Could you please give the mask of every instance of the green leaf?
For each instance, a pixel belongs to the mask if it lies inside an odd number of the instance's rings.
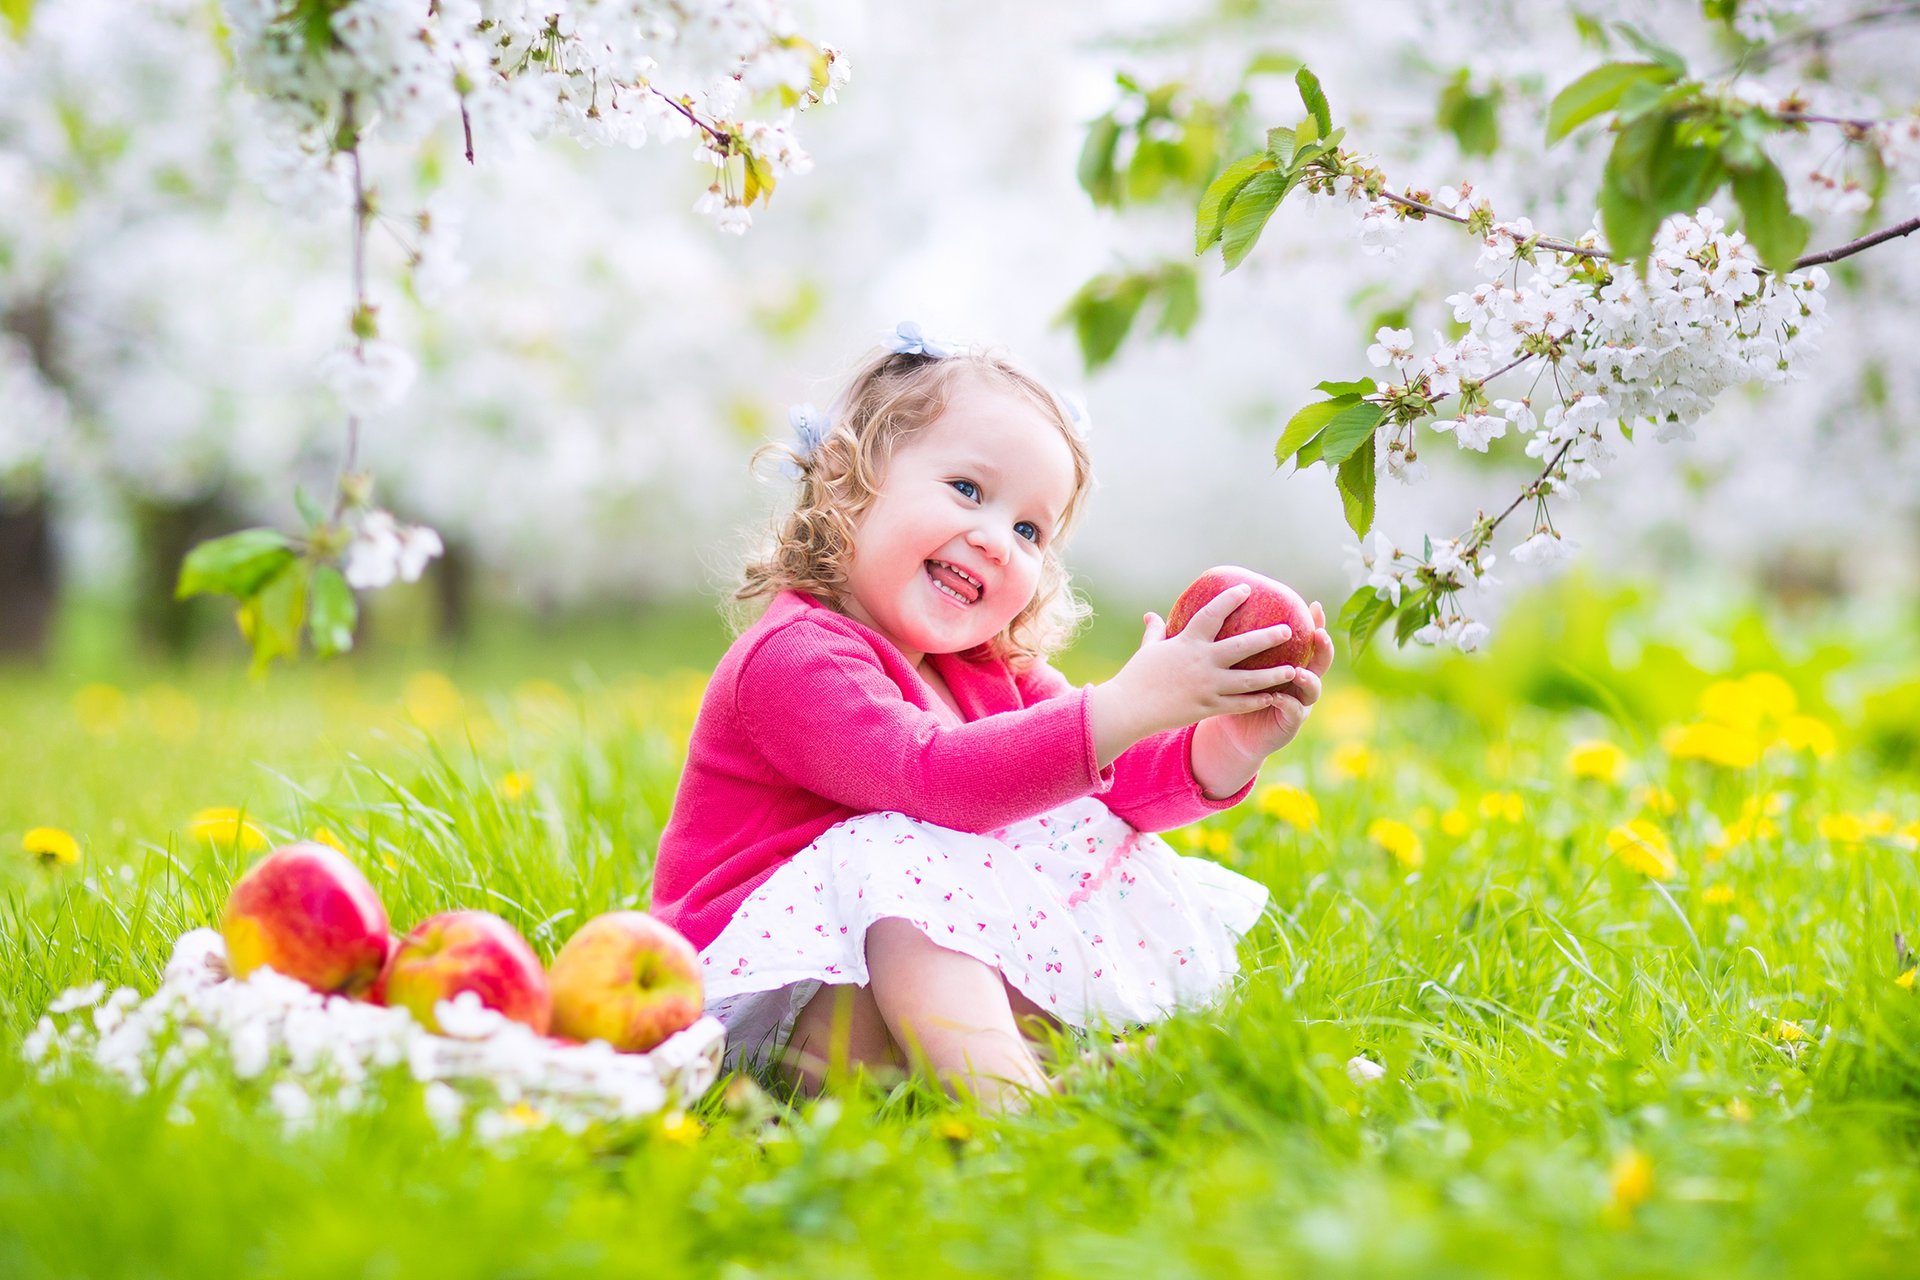
[[[296,486],[294,494],[295,506],[306,527],[311,531],[324,521],[324,514],[320,506],[301,487]]]
[[[275,658],[297,656],[302,622],[306,612],[307,582],[311,566],[309,561],[294,559],[264,582],[244,600],[236,615],[242,634],[253,649],[252,674],[262,675]]]
[[[1293,73],[1301,65],[1300,60],[1293,56],[1272,51],[1262,51],[1250,60],[1242,74],[1243,81],[1260,75]]]
[[[1253,177],[1234,198],[1226,213],[1221,239],[1223,271],[1231,271],[1240,264],[1255,244],[1275,208],[1295,181],[1295,175],[1269,169]]]
[[[309,637],[315,653],[324,657],[346,652],[352,648],[358,609],[352,589],[338,570],[330,566],[320,566],[313,571],[311,586],[311,607],[308,619]]]
[[[1685,75],[1687,69],[1685,59],[1678,51],[1654,40],[1629,23],[1621,21],[1612,24],[1615,32],[1644,55],[1678,75]]]
[[[11,30],[12,36],[17,40],[23,40],[31,21],[35,0],[0,0],[0,17],[4,18]]]
[[[1362,586],[1354,591],[1344,603],[1335,624],[1346,632],[1356,657],[1364,652],[1374,635],[1393,615],[1397,608],[1390,599],[1379,598],[1371,586]]]
[[[1644,259],[1665,210],[1657,208],[1654,175],[1663,154],[1673,146],[1673,120],[1661,114],[1641,118],[1620,131],[1606,161],[1600,199],[1603,226],[1612,252],[1621,259]]]
[[[1336,481],[1342,499],[1345,516],[1350,528],[1363,539],[1371,529],[1375,508],[1376,482],[1375,452],[1370,436],[1366,447],[1358,448],[1339,464]]]
[[[1598,115],[1614,110],[1630,87],[1642,83],[1665,84],[1675,79],[1678,73],[1672,68],[1649,62],[1612,62],[1592,69],[1556,94],[1550,105],[1546,137],[1550,144],[1562,139],[1577,126]]]
[[[296,558],[290,540],[277,530],[259,528],[240,531],[196,545],[184,559],[176,588],[177,600],[200,594],[224,594],[244,599],[255,594],[266,581],[277,574]]]
[[[1369,441],[1385,417],[1386,411],[1382,405],[1361,401],[1340,411],[1328,424],[1320,439],[1322,460],[1331,465],[1343,462],[1365,441]]]
[[[1751,169],[1731,174],[1733,194],[1742,212],[1743,229],[1766,267],[1777,272],[1790,271],[1809,240],[1810,224],[1806,219],[1793,214],[1789,206],[1785,181],[1778,168],[1770,161]]]
[[[1431,602],[1430,593],[1426,588],[1403,597],[1401,611],[1395,623],[1395,639],[1397,645],[1405,645],[1417,630],[1431,620]]]
[[[1072,322],[1086,368],[1092,370],[1110,361],[1129,332],[1149,290],[1146,278],[1138,274],[1119,276],[1104,274],[1086,283],[1066,305],[1056,322]]]
[[[1288,422],[1275,446],[1276,465],[1284,466],[1296,451],[1315,437],[1334,417],[1357,401],[1357,397],[1348,396],[1313,403],[1298,411]]]
[[[1307,67],[1302,66],[1295,75],[1295,81],[1306,108],[1318,127],[1318,136],[1325,139],[1332,131],[1329,102],[1316,76]]]
[[[1369,378],[1347,381],[1323,381],[1315,385],[1315,389],[1335,397],[1374,395],[1379,388],[1376,380]],[[1382,321],[1373,325],[1376,329],[1386,322]]]
[[[1220,239],[1226,211],[1245,186],[1258,174],[1275,168],[1274,162],[1267,154],[1256,153],[1241,158],[1228,165],[1209,185],[1202,198],[1196,216],[1196,254],[1202,254]]]
[[[1502,95],[1498,88],[1484,95],[1470,92],[1468,72],[1462,71],[1442,90],[1438,103],[1436,120],[1441,128],[1453,134],[1464,155],[1493,155],[1499,146],[1498,109]]]
[[[1283,168],[1289,166],[1294,156],[1298,143],[1297,136],[1291,128],[1270,128],[1266,135],[1266,153],[1279,166]]]
[[[1077,174],[1079,184],[1098,206],[1114,204],[1116,189],[1113,159],[1121,131],[1119,124],[1110,113],[1099,117],[1090,124],[1078,159]]]
[[[1163,295],[1162,308],[1155,332],[1184,337],[1189,333],[1200,312],[1200,299],[1197,273],[1184,263],[1168,264],[1161,277],[1160,289]]]

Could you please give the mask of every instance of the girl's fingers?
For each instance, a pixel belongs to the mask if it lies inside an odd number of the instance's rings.
[[[1315,601],[1310,604],[1310,610],[1316,629],[1324,629],[1326,625],[1325,613],[1320,602]]]
[[[1316,631],[1314,639],[1314,651],[1307,667],[1317,675],[1324,675],[1331,666],[1335,653],[1335,645],[1332,637],[1325,629]]]
[[[1157,614],[1149,612],[1144,615],[1143,622],[1144,627],[1143,646],[1157,641],[1164,638],[1165,630],[1165,623]]]
[[[1230,686],[1232,692],[1270,692],[1282,687],[1295,680],[1299,669],[1289,666],[1273,668],[1229,672],[1235,678]]]
[[[1292,628],[1284,623],[1273,626],[1246,632],[1214,642],[1224,648],[1223,657],[1229,660],[1228,665],[1282,644],[1293,636]]]
[[[1189,631],[1210,642],[1215,640],[1227,617],[1251,595],[1252,587],[1242,584],[1228,588],[1216,596],[1194,614],[1183,634]]]
[[[1318,675],[1309,669],[1302,669],[1297,674],[1290,691],[1303,706],[1311,706],[1317,701],[1322,691],[1322,683]]]

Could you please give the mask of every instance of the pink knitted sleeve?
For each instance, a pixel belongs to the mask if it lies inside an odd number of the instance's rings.
[[[1253,781],[1222,800],[1208,797],[1190,768],[1194,725],[1145,738],[1118,756],[1111,766],[1112,788],[1100,798],[1116,814],[1141,831],[1161,832],[1199,820],[1210,814],[1234,807],[1251,793]],[[1016,677],[1016,683],[1026,704],[1074,693],[1072,685],[1056,670],[1043,662]]]
[[[1026,709],[995,714],[956,727],[908,701],[864,641],[803,619],[769,632],[740,666],[735,709],[747,734],[772,767],[796,785],[860,812],[894,811],[957,830],[982,833],[1037,814],[1084,795],[1106,793],[1111,781],[1097,769],[1085,693],[1048,699]]]

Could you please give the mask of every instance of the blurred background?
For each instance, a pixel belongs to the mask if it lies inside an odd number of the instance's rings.
[[[1191,195],[1145,187],[1099,208],[1075,178],[1089,122],[1127,107],[1115,73],[1235,108],[1253,132],[1299,118],[1290,69],[1302,60],[1318,73],[1350,137],[1408,183],[1474,182],[1499,209],[1571,236],[1589,225],[1599,164],[1593,138],[1544,152],[1539,124],[1551,93],[1601,56],[1559,7],[1390,0],[1358,9],[1263,0],[1039,6],[989,0],[892,6],[841,1],[800,6],[804,29],[848,52],[855,76],[839,100],[799,119],[815,171],[784,182],[745,238],[726,236],[689,211],[705,180],[678,143],[593,151],[560,139],[464,165],[454,136],[373,154],[371,177],[393,217],[427,204],[458,222],[460,262],[428,306],[402,280],[399,242],[376,235],[371,271],[384,328],[421,358],[420,382],[362,435],[382,504],[440,530],[449,550],[421,584],[370,598],[357,664],[442,646],[501,645],[536,665],[579,651],[614,663],[632,635],[661,635],[697,668],[725,644],[715,606],[787,482],[747,466],[756,445],[785,436],[788,403],[829,401],[838,377],[901,318],[942,336],[999,344],[1090,406],[1099,489],[1067,558],[1099,614],[1089,653],[1125,654],[1142,607],[1161,608],[1208,564],[1239,562],[1283,578],[1335,609],[1351,587],[1347,531],[1329,475],[1276,473],[1272,442],[1317,380],[1365,374],[1364,348],[1379,323],[1441,328],[1446,294],[1472,282],[1470,245],[1446,228],[1412,226],[1396,259],[1363,256],[1345,210],[1283,207],[1247,265],[1220,279],[1216,259],[1198,263],[1202,311],[1186,337],[1138,333],[1092,375],[1061,312],[1090,276],[1191,259]],[[326,494],[343,445],[342,419],[315,374],[349,307],[348,217],[326,200],[279,202],[262,193],[273,164],[222,64],[212,5],[189,0],[39,0],[0,45],[0,644],[14,660],[84,675],[128,663],[241,663],[229,609],[170,599],[180,556],[197,540],[259,521],[291,525],[294,489]],[[1540,600],[1633,600],[1628,618],[1594,641],[1623,663],[1655,636],[1710,671],[1734,662],[1730,618],[1756,616],[1789,646],[1803,635],[1910,636],[1920,555],[1920,375],[1912,358],[1920,253],[1898,242],[1837,269],[1826,349],[1798,385],[1726,397],[1689,444],[1639,443],[1557,520],[1583,548],[1576,573]],[[1519,491],[1527,460],[1462,454],[1436,435],[1430,481],[1408,489],[1382,479],[1380,526],[1397,539],[1454,533]],[[1765,73],[1824,102],[1904,110],[1920,48],[1906,25]],[[1693,6],[1612,5],[1711,68],[1720,54]],[[1892,188],[1872,215],[1816,213],[1816,247],[1910,212]],[[1488,617],[1522,605],[1541,583],[1507,560]]]

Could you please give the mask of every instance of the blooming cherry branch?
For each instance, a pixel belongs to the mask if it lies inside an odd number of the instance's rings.
[[[1553,563],[1572,550],[1553,523],[1551,500],[1574,500],[1640,424],[1651,424],[1659,441],[1691,438],[1693,425],[1728,387],[1794,379],[1825,323],[1826,264],[1920,228],[1917,218],[1827,251],[1801,256],[1808,225],[1789,210],[1780,171],[1758,146],[1764,134],[1834,124],[1851,144],[1870,146],[1890,172],[1920,168],[1920,117],[1892,121],[1814,116],[1795,100],[1760,105],[1707,91],[1665,59],[1598,67],[1555,98],[1548,134],[1560,137],[1582,122],[1612,111],[1618,132],[1597,225],[1573,241],[1543,235],[1526,217],[1503,219],[1468,187],[1395,191],[1372,159],[1344,148],[1319,82],[1303,68],[1296,79],[1309,115],[1295,129],[1270,129],[1265,150],[1227,165],[1200,199],[1197,248],[1219,247],[1229,270],[1245,258],[1279,202],[1293,190],[1357,207],[1361,251],[1391,256],[1405,223],[1433,218],[1462,225],[1479,240],[1478,282],[1446,299],[1464,334],[1450,342],[1438,333],[1422,357],[1410,329],[1381,328],[1367,354],[1381,378],[1318,384],[1327,397],[1293,415],[1275,447],[1278,461],[1302,467],[1323,461],[1336,475],[1365,582],[1347,602],[1341,620],[1361,646],[1392,619],[1397,639],[1475,649],[1488,633],[1463,606],[1463,594],[1491,582],[1493,533],[1514,513],[1526,509],[1532,523],[1511,553],[1520,563]],[[1499,515],[1481,514],[1455,539],[1424,538],[1418,555],[1372,531],[1377,461],[1405,484],[1425,477],[1417,443],[1421,426],[1452,436],[1457,447],[1483,452],[1512,431],[1542,470]],[[1731,187],[1745,227],[1731,230],[1704,200],[1722,183]],[[1661,143],[1641,156],[1629,144],[1636,131]],[[1699,197],[1696,204],[1672,206],[1677,193]]]
[[[237,73],[256,94],[280,152],[275,185],[292,203],[309,203],[345,187],[350,197],[353,302],[347,343],[322,360],[320,374],[346,412],[347,441],[332,508],[324,515],[300,501],[308,527],[301,536],[251,529],[197,546],[183,565],[177,595],[224,594],[240,600],[240,626],[254,648],[256,668],[299,651],[303,628],[321,655],[349,649],[358,612],[353,592],[416,579],[443,544],[435,530],[403,524],[371,503],[372,479],[356,470],[362,418],[399,403],[415,378],[416,362],[404,348],[383,336],[367,288],[368,232],[378,221],[401,241],[416,294],[429,302],[459,280],[456,211],[427,209],[403,221],[412,239],[384,221],[377,192],[364,180],[368,143],[414,144],[457,116],[468,162],[482,149],[562,131],[584,143],[640,146],[650,138],[697,139],[695,158],[715,173],[695,207],[727,232],[743,233],[782,177],[808,172],[812,163],[791,132],[795,111],[835,99],[850,70],[838,51],[795,34],[785,0],[428,0],[423,18],[419,0],[223,0]]]

